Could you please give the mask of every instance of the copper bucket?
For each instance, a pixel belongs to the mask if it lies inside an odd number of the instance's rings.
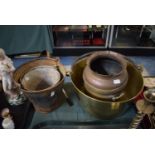
[[[65,74],[65,70],[63,66],[59,61],[58,59],[50,58],[39,58],[41,59],[36,59],[28,62],[22,65],[18,68],[16,70],[14,74],[14,77],[15,81],[21,85],[21,89],[25,95],[32,103],[36,111],[45,113],[50,112],[54,110],[59,107],[62,103],[61,100],[64,96],[62,91],[63,87]]]

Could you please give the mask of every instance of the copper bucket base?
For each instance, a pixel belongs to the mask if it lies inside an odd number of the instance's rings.
[[[65,99],[64,94],[60,92],[59,95],[59,96],[54,102],[53,100],[50,107],[49,105],[47,109],[47,107],[43,107],[35,103],[34,105],[32,101],[32,103],[34,107],[36,112],[45,113],[45,114],[53,111],[60,107],[63,103],[63,102],[61,101]]]

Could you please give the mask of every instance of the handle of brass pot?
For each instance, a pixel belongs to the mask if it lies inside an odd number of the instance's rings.
[[[133,61],[127,57],[124,57],[125,59],[131,63],[141,72],[143,72],[143,66],[142,65],[138,65],[133,62],[135,61]]]
[[[141,72],[143,72],[144,68],[143,65],[137,64],[139,65],[136,65],[138,70]]]

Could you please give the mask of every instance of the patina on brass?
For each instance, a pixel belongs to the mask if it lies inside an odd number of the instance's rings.
[[[64,81],[65,74],[65,70],[63,66],[59,61],[59,60],[51,58],[44,58],[40,59],[36,59],[28,62],[22,65],[18,68],[16,70],[14,74],[14,78],[17,83],[21,84],[21,89],[28,99],[32,102],[34,106],[36,111],[42,112],[46,113],[56,109],[58,107],[62,104],[61,99],[63,96],[62,90]],[[53,73],[57,73],[54,76],[56,75],[56,77],[51,77]],[[38,75],[35,74],[37,73]]]
[[[88,93],[84,87],[83,74],[84,69],[86,66],[87,58],[93,53],[88,53],[78,58],[72,66],[71,77],[71,79],[76,90],[78,94],[81,101],[81,104],[86,111],[95,116],[98,118],[105,119],[110,119],[115,117],[119,115],[123,110],[126,104],[133,100],[135,98],[142,92],[143,88],[143,78],[140,71],[137,69],[135,65],[130,62],[131,61],[126,60],[127,62],[128,81],[126,87],[122,90],[124,94],[124,95],[114,102],[114,101],[107,99],[98,99],[89,94]]]
[[[103,52],[102,51],[100,52],[95,52],[90,56],[87,59],[86,66],[84,70],[83,75],[84,85],[88,93],[94,96],[95,97],[103,99],[110,99],[115,100],[122,96],[124,94],[121,92],[123,88],[124,89],[128,81],[128,75],[126,67],[127,67],[127,62],[122,55],[119,54],[111,51],[107,51]]]

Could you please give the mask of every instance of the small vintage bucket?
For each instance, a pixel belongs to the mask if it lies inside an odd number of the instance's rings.
[[[21,85],[21,89],[26,97],[31,101],[36,111],[45,113],[50,112],[54,110],[59,107],[62,103],[61,100],[64,96],[62,91],[63,87],[65,74],[65,70],[64,66],[60,63],[58,59],[47,57],[43,58],[41,58],[30,61],[22,65],[18,68],[16,70],[14,73],[14,77],[15,81]]]

